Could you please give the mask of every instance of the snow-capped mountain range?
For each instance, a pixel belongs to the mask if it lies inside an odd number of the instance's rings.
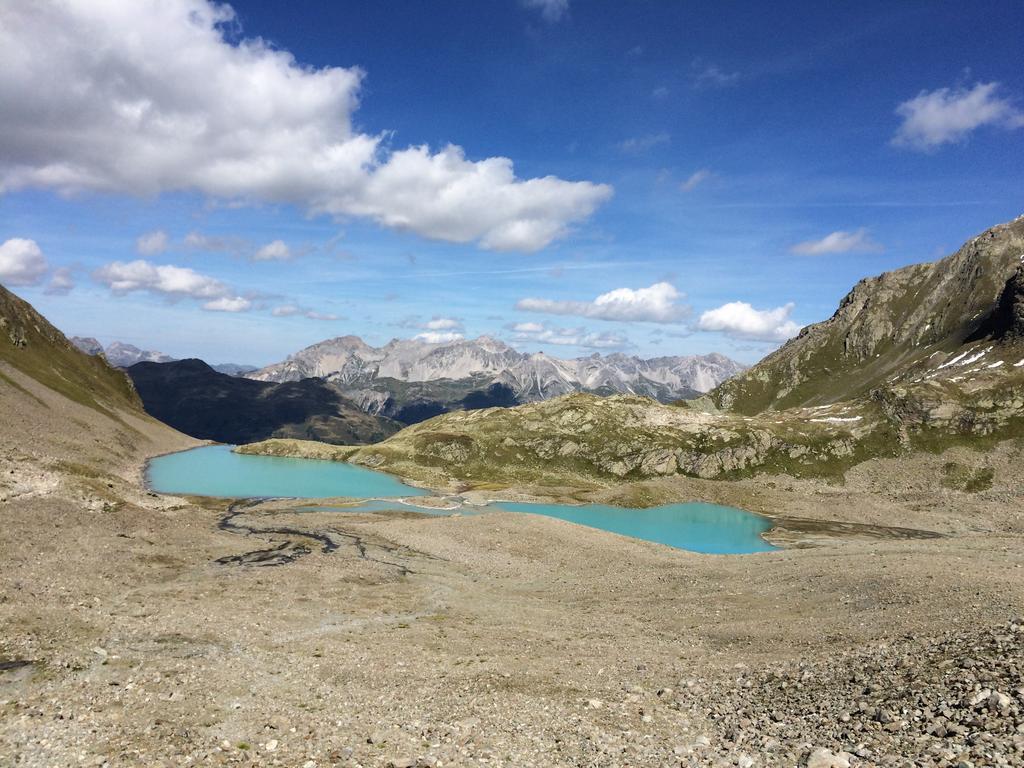
[[[604,394],[631,393],[653,397],[666,402],[707,392],[726,379],[744,370],[745,366],[719,354],[692,356],[669,356],[646,359],[617,353],[604,356],[596,353],[586,357],[565,360],[541,352],[523,353],[490,336],[435,344],[415,339],[393,340],[382,347],[372,347],[356,336],[344,336],[320,342],[293,354],[284,361],[246,375],[252,379],[277,382],[294,381],[312,377],[324,378],[360,396],[369,388],[379,391],[381,379],[412,383],[471,380],[475,387],[497,385],[509,388],[519,402],[542,400],[576,391],[586,391]]]

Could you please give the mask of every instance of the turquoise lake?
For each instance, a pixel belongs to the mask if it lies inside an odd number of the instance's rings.
[[[342,462],[235,454],[227,444],[197,448],[156,458],[149,463],[147,477],[150,487],[159,492],[220,497],[283,497],[306,498],[343,497],[362,498],[384,498],[422,496],[429,492],[406,485],[393,476]]]
[[[347,513],[411,508],[428,514],[473,514],[490,511],[501,511],[536,514],[691,551],[710,554],[743,554],[775,550],[761,535],[772,527],[768,519],[739,509],[698,502],[634,509],[595,504],[571,505],[495,502],[486,506],[462,506],[451,511],[416,506],[415,499],[429,493],[405,484],[391,475],[339,462],[232,454],[230,446],[207,446],[152,459],[146,474],[150,486],[156,492],[224,497],[271,497],[316,498],[339,497],[368,500],[363,504],[350,507],[309,507]],[[407,505],[382,499],[408,498]]]

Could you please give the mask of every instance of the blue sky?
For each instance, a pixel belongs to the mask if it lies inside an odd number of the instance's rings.
[[[522,348],[566,356],[619,350],[648,356],[719,351],[750,363],[805,324],[825,319],[858,278],[947,254],[975,233],[1024,213],[1024,71],[1019,60],[1024,11],[1019,3],[717,3],[622,3],[561,0],[413,3],[307,3],[235,2],[228,8],[200,0],[118,3],[13,0],[0,8],[0,281],[31,301],[64,331],[210,360],[266,364],[318,340],[352,332],[373,343],[417,335],[435,339],[493,334]]]

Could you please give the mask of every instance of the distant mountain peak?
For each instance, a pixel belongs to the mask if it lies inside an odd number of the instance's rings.
[[[70,339],[71,343],[87,354],[93,355],[102,354],[113,367],[126,368],[138,362],[146,361],[153,362],[172,362],[174,358],[163,353],[151,350],[143,350],[134,345],[118,341],[114,341],[104,348],[95,338],[74,336]]]
[[[648,360],[618,352],[603,356],[597,353],[574,359],[561,359],[541,351],[529,353],[516,350],[503,341],[487,335],[433,344],[420,339],[393,339],[378,349],[351,335],[316,343],[288,356],[285,360],[250,374],[250,378],[273,382],[296,381],[307,378],[325,378],[364,397],[370,388],[378,392],[373,399],[378,406],[380,399],[376,381],[387,380],[419,384],[446,381],[504,385],[521,401],[541,400],[575,391],[642,394],[667,402],[704,393],[745,367],[723,356],[665,356]]]
[[[177,359],[163,353],[151,350],[143,350],[134,345],[118,341],[111,342],[106,348],[95,338],[74,336],[68,340],[81,351],[89,355],[102,355],[112,366],[125,369],[141,362],[164,363],[177,361]],[[255,366],[231,363],[209,365],[214,371],[234,376],[239,376],[258,370]]]

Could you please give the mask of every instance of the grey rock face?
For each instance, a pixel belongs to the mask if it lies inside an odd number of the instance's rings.
[[[133,345],[120,342],[113,342],[105,348],[99,341],[91,337],[82,337],[76,336],[70,338],[71,343],[84,353],[91,355],[102,354],[112,366],[126,368],[139,362],[173,362],[175,358],[153,350],[143,350]]]
[[[1024,339],[1024,276],[1021,272],[1021,258],[1024,253],[1024,216],[1014,221],[999,225],[968,241],[956,253],[936,262],[909,266],[860,281],[842,301],[831,319],[804,328],[799,335],[749,370],[718,387],[709,397],[720,407],[753,414],[772,409],[813,406],[862,396],[918,365],[924,365],[933,354],[948,354],[965,344],[982,338],[1006,342],[1015,334]]]
[[[84,337],[74,336],[69,339],[73,345],[86,354],[93,355],[101,354],[103,351],[103,346],[99,341],[91,337]]]
[[[639,394],[668,402],[706,392],[745,367],[721,355],[661,357],[647,360],[622,354],[594,355],[573,359],[561,359],[542,353],[522,353],[491,337],[436,344],[415,340],[393,340],[381,348],[371,347],[357,337],[347,336],[321,342],[298,352],[282,362],[248,375],[262,381],[294,381],[311,377],[328,378],[362,398],[381,378],[410,383],[472,380],[485,388],[495,383],[509,388],[519,402],[532,402],[580,391],[602,394]]]

